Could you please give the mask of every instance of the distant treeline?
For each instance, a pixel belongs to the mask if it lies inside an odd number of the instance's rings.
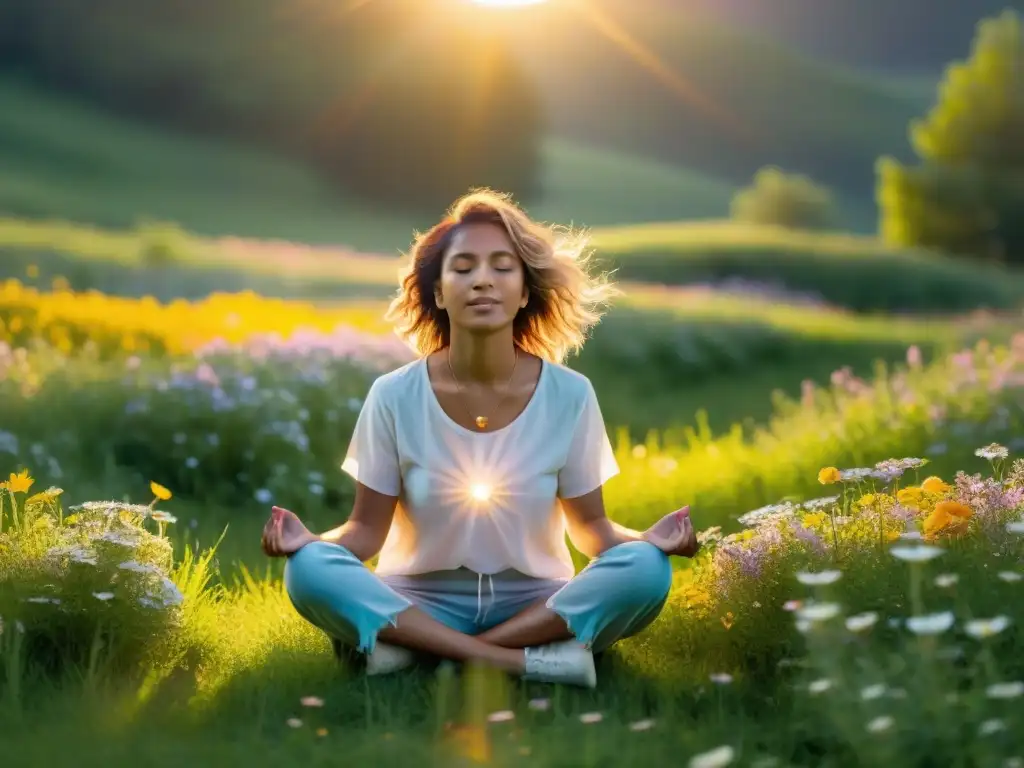
[[[539,168],[539,142],[543,129],[542,103],[531,82],[496,38],[440,12],[444,4],[412,0],[99,0],[0,0],[0,69],[20,72],[44,85],[75,93],[107,108],[182,129],[266,144],[311,162],[347,188],[369,198],[406,206],[442,205],[471,186],[492,185],[527,197],[534,191]]]

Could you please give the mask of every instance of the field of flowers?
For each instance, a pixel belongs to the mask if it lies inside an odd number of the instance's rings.
[[[63,763],[66,740],[83,746],[77,764],[336,764],[337,758],[379,764],[600,766],[661,759],[694,766],[1023,765],[1019,699],[1024,691],[1020,630],[1024,561],[1024,376],[1024,337],[990,322],[932,322],[854,317],[827,307],[645,287],[613,311],[577,364],[594,379],[614,433],[622,473],[606,489],[611,516],[640,528],[690,502],[706,548],[694,562],[678,562],[671,598],[655,625],[601,658],[598,691],[580,692],[512,684],[483,670],[439,666],[370,682],[333,661],[327,640],[300,620],[281,593],[280,562],[268,563],[258,552],[259,532],[271,503],[288,505],[320,528],[339,523],[351,504],[352,486],[337,468],[372,377],[408,359],[408,351],[380,329],[378,304],[331,306],[244,293],[169,303],[30,286],[10,279],[0,291],[0,747],[27,765]],[[754,412],[753,386],[767,402],[776,358],[786,362],[797,385],[773,399],[770,417],[716,431],[682,405],[725,390],[736,415]],[[661,428],[637,432],[650,412],[648,399],[663,407]],[[837,365],[838,357],[890,360],[875,367]],[[744,388],[728,390],[729,373],[743,373]],[[616,370],[636,371],[632,390]],[[708,390],[694,389],[686,378],[707,379]]]

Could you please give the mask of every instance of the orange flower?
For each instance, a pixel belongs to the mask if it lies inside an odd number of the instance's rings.
[[[818,474],[818,482],[824,485],[833,484],[840,481],[841,477],[840,472],[836,467],[825,467],[820,470]]]
[[[13,493],[27,493],[34,483],[34,479],[29,474],[27,469],[17,474],[11,473],[8,480],[0,484],[0,488],[4,488]]]
[[[171,491],[162,485],[154,481],[150,483],[151,491],[156,499],[161,500],[169,500],[172,496]]]
[[[969,519],[973,514],[973,510],[961,503],[950,501],[939,502],[928,517],[922,522],[922,531],[926,537],[933,538],[941,534],[953,535],[962,533],[966,530]]]
[[[924,480],[921,487],[925,492],[937,494],[945,493],[951,490],[951,486],[945,483],[942,479],[937,476],[931,476]]]

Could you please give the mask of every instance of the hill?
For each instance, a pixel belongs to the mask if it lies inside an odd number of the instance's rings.
[[[169,220],[203,235],[237,235],[350,245],[361,250],[392,252],[408,246],[413,228],[428,226],[434,217],[397,214],[340,192],[312,169],[266,152],[225,141],[197,138],[112,115],[76,100],[0,77],[0,168],[0,213],[36,219],[63,219],[113,228],[131,227],[140,219]],[[541,218],[597,226],[685,217],[723,216],[734,188],[727,180],[553,137],[544,144],[541,196],[530,204],[530,211]]]
[[[760,166],[771,164],[806,173],[867,203],[873,198],[875,160],[884,152],[901,158],[909,152],[907,129],[910,120],[924,113],[936,96],[930,80],[897,78],[844,67],[803,53],[732,24],[717,23],[683,7],[649,9],[649,13],[619,7],[614,11],[563,10],[554,14],[518,47],[519,54],[544,92],[551,128],[557,135],[694,169],[739,183],[748,180]]]

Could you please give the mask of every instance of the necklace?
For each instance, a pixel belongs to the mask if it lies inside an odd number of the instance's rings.
[[[513,368],[509,378],[504,388],[503,393],[495,408],[496,409],[502,404],[508,395],[509,389],[517,367],[519,357],[518,352],[518,348],[515,348],[515,358]],[[461,384],[455,374],[451,363],[450,346],[449,348],[447,358],[448,365],[451,376],[460,394],[464,396],[464,392]],[[478,429],[485,430],[489,423],[489,418],[484,415],[479,415],[472,418]],[[472,413],[467,408],[467,413],[472,417]]]

